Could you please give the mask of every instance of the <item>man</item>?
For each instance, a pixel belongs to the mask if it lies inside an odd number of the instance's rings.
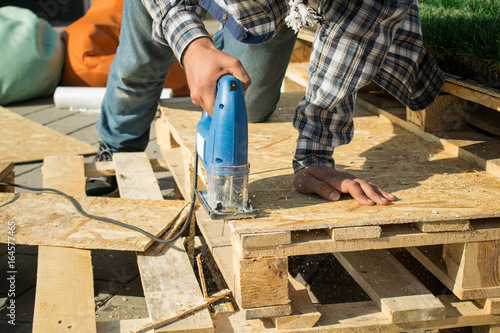
[[[353,131],[352,115],[357,90],[374,80],[413,110],[425,108],[432,102],[444,83],[444,76],[423,46],[416,0],[372,0],[320,1],[318,13],[314,12],[301,0],[282,1],[274,0],[236,1],[228,5],[222,0],[201,0],[200,5],[210,10],[213,15],[225,24],[235,38],[245,43],[261,43],[277,37],[286,24],[297,29],[303,24],[315,21],[320,23],[316,34],[308,70],[308,84],[305,96],[296,109],[293,122],[299,133],[293,165],[295,170],[294,185],[299,192],[317,194],[328,200],[338,200],[341,193],[349,193],[359,202],[366,205],[387,204],[396,200],[395,196],[364,180],[336,170],[332,156],[335,147],[350,142]],[[242,64],[230,56],[221,54],[215,47],[202,25],[201,19],[195,14],[201,8],[191,1],[163,1],[157,0],[144,4],[153,19],[154,40],[170,46],[175,55],[185,67],[193,102],[210,112],[213,108],[216,82],[219,77],[228,73],[240,79],[245,90],[251,82]]]
[[[195,4],[182,5],[179,1],[172,1],[169,18],[162,23],[157,22],[159,13],[154,14],[154,2],[148,5],[151,16],[140,0],[124,0],[119,46],[109,72],[106,92],[101,109],[101,117],[98,122],[97,129],[101,142],[96,161],[111,160],[113,152],[129,152],[144,151],[148,143],[150,126],[157,109],[157,104],[167,71],[177,56],[185,69],[194,104],[204,107],[211,114],[215,100],[215,89],[217,81],[223,74],[231,73],[240,79],[247,93],[246,100],[249,122],[259,122],[266,120],[273,112],[279,99],[281,84],[295,44],[296,34],[293,30],[287,28],[282,30],[271,42],[259,44],[244,44],[233,37],[227,28],[217,31],[212,39],[206,30],[202,21],[203,9]],[[111,195],[117,190],[116,177],[95,177],[87,179],[86,188],[87,195]],[[157,38],[159,30],[164,29],[157,24],[162,24],[176,32],[175,42]],[[194,23],[197,29],[190,27]],[[253,85],[249,88],[251,80]]]

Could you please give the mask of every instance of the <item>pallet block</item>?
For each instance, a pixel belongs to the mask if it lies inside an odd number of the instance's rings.
[[[196,213],[197,223],[217,264],[231,289],[246,319],[290,316],[292,309],[289,286],[284,283],[288,256],[387,249],[400,247],[492,241],[498,240],[500,236],[499,202],[500,179],[480,170],[396,127],[383,118],[374,116],[357,106],[355,122],[357,130],[353,143],[336,149],[336,160],[339,168],[366,178],[395,193],[400,200],[389,206],[363,206],[347,197],[337,202],[326,202],[318,197],[299,194],[292,187],[293,172],[291,166],[296,136],[290,122],[292,113],[302,94],[284,93],[273,117],[263,124],[249,124],[249,156],[251,167],[249,190],[252,204],[260,209],[256,219],[220,221],[211,221],[201,208]],[[396,302],[376,301],[377,297],[384,299],[382,292],[374,292],[372,296],[382,315],[395,325],[399,320],[409,327],[461,327],[468,319],[452,321],[448,309],[458,298],[448,299],[444,302],[425,291],[396,296]],[[195,141],[195,125],[201,114],[186,100],[163,101],[160,120],[175,141],[176,156],[184,156],[183,166],[169,170],[191,180]],[[472,320],[475,325],[491,325],[495,318],[481,315]],[[424,307],[416,309],[407,308],[406,298],[411,299],[417,297]],[[394,277],[414,286],[414,280],[407,274],[399,273]],[[373,279],[365,283],[365,289],[373,288]],[[200,181],[205,182],[204,170],[200,170]],[[475,303],[464,302],[457,305],[468,307]],[[456,183],[468,191],[456,191]],[[350,258],[345,265],[351,265],[354,259]]]

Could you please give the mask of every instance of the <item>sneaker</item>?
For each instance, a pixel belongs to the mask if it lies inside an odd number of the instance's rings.
[[[87,196],[118,196],[118,187],[117,183],[116,176],[108,176],[88,177],[86,180],[85,190]],[[99,144],[99,148],[96,156],[93,161],[95,162],[112,161],[112,152],[110,147],[104,142],[100,140]]]

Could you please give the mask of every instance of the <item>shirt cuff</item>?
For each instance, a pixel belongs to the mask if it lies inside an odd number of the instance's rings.
[[[296,150],[293,162],[294,173],[308,166],[328,166],[334,168],[336,163],[332,157],[334,150],[334,148],[330,146],[326,146],[320,143],[314,141],[308,138],[303,136],[299,136],[297,143]]]
[[[187,11],[179,11],[173,16],[163,22],[163,28],[168,39],[168,43],[176,57],[182,65],[182,57],[187,46],[196,39],[204,37],[212,38],[205,28],[201,18],[195,13]],[[175,22],[179,22],[179,24],[175,24]]]

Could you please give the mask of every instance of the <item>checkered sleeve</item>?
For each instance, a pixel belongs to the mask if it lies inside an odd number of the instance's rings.
[[[419,109],[427,107],[439,92],[444,82],[444,75],[423,46],[418,11],[418,2],[414,0],[397,0],[389,2],[384,0],[344,1],[326,1],[321,1],[325,23],[318,27],[312,49],[308,70],[308,83],[305,96],[295,110],[293,123],[299,134],[294,161],[294,171],[309,165],[334,165],[332,155],[334,148],[350,142],[354,134],[353,112],[358,89],[374,80],[401,101],[413,109]]]
[[[152,27],[153,40],[170,46],[176,58],[180,61],[185,50],[188,45],[197,38],[206,37],[210,38],[209,34],[206,30],[202,21],[203,10],[197,3],[197,1],[187,0],[142,0],[143,3],[153,20]]]

